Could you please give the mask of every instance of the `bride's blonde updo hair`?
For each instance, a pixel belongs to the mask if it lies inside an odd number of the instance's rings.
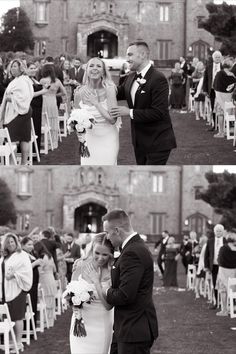
[[[110,86],[116,87],[112,79],[109,71],[107,66],[104,61],[100,58],[96,57],[93,57],[87,62],[84,75],[83,78],[83,85],[87,85],[89,83],[88,70],[90,62],[95,59],[99,60],[101,62],[103,70],[103,74],[101,80],[102,85],[105,89],[106,88]]]
[[[92,241],[90,250],[88,251],[87,256],[83,259],[87,259],[91,257],[92,257],[94,246],[97,244],[104,246],[105,246],[109,249],[111,257],[111,259],[113,258],[114,250],[114,248],[111,242],[107,239],[106,234],[107,233],[103,232],[95,235]]]

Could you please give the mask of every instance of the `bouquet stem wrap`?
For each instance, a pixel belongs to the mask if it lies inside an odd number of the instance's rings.
[[[79,152],[80,156],[86,158],[90,157],[90,153],[86,143],[85,136],[84,138],[85,134],[86,133],[82,133],[76,132],[80,145],[79,143]]]
[[[81,313],[80,309],[74,309],[75,319],[73,333],[74,336],[79,337],[86,337],[87,335],[86,329],[85,328],[84,321],[82,317],[82,313]]]

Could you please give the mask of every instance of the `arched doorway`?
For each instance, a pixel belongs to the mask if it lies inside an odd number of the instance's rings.
[[[199,213],[195,213],[195,214],[188,216],[185,221],[185,227],[186,225],[189,231],[194,231],[199,235],[204,234],[206,231],[209,225],[209,219],[208,217],[204,215]]]
[[[107,210],[106,208],[98,204],[94,203],[87,203],[75,209],[74,216],[74,229],[80,233],[98,233],[103,231],[102,222],[102,216],[106,214]]]
[[[196,42],[191,45],[192,49],[193,57],[197,57],[200,61],[204,61],[207,60],[208,56],[208,50],[210,46],[206,43],[200,40]]]
[[[117,56],[118,50],[118,37],[114,34],[111,32],[103,30],[100,30],[88,36],[87,43],[87,53],[88,57],[92,57],[111,58]]]

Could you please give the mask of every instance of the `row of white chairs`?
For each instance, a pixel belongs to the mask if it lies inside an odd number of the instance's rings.
[[[7,128],[0,128],[0,163],[5,165],[9,165],[12,163],[15,165],[20,162],[21,154],[17,154],[17,145],[12,142]],[[41,142],[42,146],[40,150],[40,154],[48,154],[49,150],[54,150],[52,138],[51,129],[47,112],[42,114]],[[60,105],[60,112],[63,112],[63,114],[58,116],[58,129],[59,141],[62,141],[62,137],[67,137],[67,127],[68,113],[67,104],[65,103]],[[31,117],[31,136],[29,156],[29,164],[32,165],[33,163],[33,158],[36,157],[38,162],[40,162],[40,156],[37,141],[38,137],[35,133],[34,123]],[[33,147],[34,149],[35,152],[33,152]]]
[[[217,305],[217,307],[221,307],[221,302],[220,291],[218,291],[218,299],[215,299],[213,283],[211,274],[207,273],[206,274],[205,278],[202,278],[200,284],[200,293],[203,297],[207,298],[208,302],[213,303]],[[228,281],[227,295],[228,311],[230,315],[231,318],[236,318],[236,278],[229,278]],[[188,265],[187,277],[186,284],[186,289],[191,290],[195,291],[196,279],[196,274],[197,270],[195,265]]]
[[[32,334],[35,341],[37,339],[37,332],[44,332],[45,328],[49,328],[45,298],[43,288],[39,283],[38,290],[38,299],[37,310],[39,317],[37,325],[35,327],[35,321],[34,317],[35,315],[32,308],[31,298],[29,294],[27,294],[26,301],[25,326],[23,332],[22,342],[30,346],[31,336]],[[0,349],[4,349],[5,354],[10,354],[10,334],[12,340],[15,351],[19,353],[16,341],[14,330],[15,323],[11,319],[8,307],[6,303],[0,306],[0,335],[3,335],[3,344],[0,343]],[[57,293],[55,299],[55,320],[57,315],[61,315],[64,310],[62,304],[62,291],[61,284],[60,280],[57,280]]]

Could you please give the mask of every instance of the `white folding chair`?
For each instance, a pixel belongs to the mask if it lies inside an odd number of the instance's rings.
[[[16,322],[12,322],[11,319],[8,307],[9,306],[5,303],[6,304],[0,305],[0,332],[3,336],[4,343],[0,345],[0,349],[4,349],[5,353],[5,354],[9,354],[10,350],[9,334],[11,334],[11,335],[16,353],[19,354],[19,351],[17,345],[15,334],[13,328]]]
[[[0,162],[6,165],[9,165],[10,163],[10,155],[12,158],[12,162],[13,160],[14,165],[17,165],[16,155],[15,154],[16,148],[17,148],[15,144],[12,144],[9,133],[7,128],[1,128],[0,131]]]
[[[230,125],[233,124],[235,129],[235,104],[234,106],[233,102],[225,102],[224,109],[224,127],[226,134],[227,140],[232,139],[234,139],[234,129],[231,129]]]
[[[235,318],[236,316],[236,278],[229,278],[228,281],[227,293],[229,308],[230,312],[230,316],[231,318]]]
[[[205,280],[205,286],[204,297],[207,298],[208,302],[211,303],[215,302],[214,290],[212,277],[211,273],[207,272],[206,271]]]
[[[27,294],[26,299],[26,306],[25,321],[26,327],[24,331],[23,329],[23,336],[26,335],[24,336],[26,337],[22,337],[22,342],[24,342],[28,345],[30,345],[30,338],[31,332],[33,335],[35,340],[37,340],[37,336],[36,331],[34,317],[35,315],[32,309],[32,305],[31,301],[30,294]],[[32,332],[30,329],[30,322],[31,324],[32,328]]]
[[[206,96],[205,98],[204,113],[204,120],[206,120],[209,125],[211,124],[212,120],[212,114],[211,105],[209,97]]]
[[[37,142],[38,136],[36,136],[34,126],[33,120],[31,117],[31,137],[30,146],[29,157],[29,161],[30,165],[33,165],[33,157],[36,157],[38,162],[40,162],[40,158],[38,148]],[[35,153],[33,153],[33,145],[35,149]]]
[[[55,308],[55,318],[57,315],[61,315],[61,314],[63,310],[62,305],[62,292],[61,283],[60,279],[56,281],[57,287],[57,292],[55,298],[56,305]]]
[[[187,281],[186,288],[189,290],[194,290],[195,285],[196,273],[196,266],[194,265],[190,265],[189,263],[188,267],[187,276]]]
[[[45,113],[42,113],[42,125],[41,132],[43,143],[43,148],[41,148],[40,152],[44,154],[48,154],[49,149],[54,150],[52,139],[51,131],[51,127],[50,126],[47,112],[43,112]],[[49,145],[50,142],[50,147]]]
[[[194,104],[194,96],[191,94],[194,93],[194,90],[190,88],[189,92],[189,96],[188,109],[190,112],[194,112],[195,111]]]
[[[67,137],[67,128],[68,112],[68,108],[66,103],[61,103],[59,110],[59,114],[61,112],[63,112],[63,115],[59,115],[59,126],[60,136],[63,137]]]
[[[39,327],[36,328],[37,331],[44,332],[44,327],[49,328],[48,318],[47,313],[46,305],[43,288],[42,289],[41,284],[39,284],[38,289],[38,299],[37,310],[39,313]]]

